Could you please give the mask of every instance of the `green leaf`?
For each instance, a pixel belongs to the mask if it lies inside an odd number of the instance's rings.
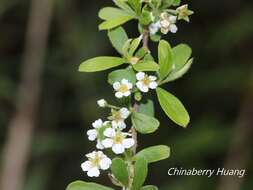
[[[79,67],[79,71],[82,72],[92,72],[101,71],[118,66],[123,64],[126,61],[122,58],[116,57],[102,56],[100,57],[96,57],[88,60],[82,63],[81,64]]]
[[[132,185],[131,190],[139,190],[142,186],[144,183],[147,176],[148,170],[148,165],[146,159],[143,157],[138,157],[136,160],[134,167],[134,174],[133,181]]]
[[[121,70],[116,70],[112,72],[108,75],[108,83],[112,85],[113,83],[117,81],[121,81],[122,79],[126,79],[133,84],[137,83],[136,82],[136,78],[135,73],[132,69],[119,69]]]
[[[66,189],[67,190],[112,190],[114,189],[105,186],[94,183],[89,183],[81,181],[74,181],[76,182],[72,182],[71,185],[70,183]]]
[[[128,186],[128,178],[129,178],[128,174],[127,165],[121,158],[114,158],[112,162],[111,169],[113,174],[115,178],[125,186]]]
[[[173,72],[170,74],[169,75],[162,83],[164,83],[176,80],[181,77],[185,74],[187,73],[187,72],[190,68],[193,62],[193,58],[189,60],[180,70]]]
[[[133,125],[137,131],[143,134],[147,134],[152,133],[157,130],[160,124],[158,120],[153,117],[151,117],[142,113],[133,112],[132,117],[131,117]]]
[[[137,49],[140,44],[141,40],[142,40],[142,36],[141,36],[137,38],[132,41],[130,46],[129,49],[130,47],[129,51],[129,55],[132,56]]]
[[[172,49],[173,55],[173,62],[175,66],[175,70],[177,71],[181,69],[184,66],[191,56],[192,52],[191,48],[187,45],[185,44],[181,44],[177,46]]]
[[[129,3],[136,12],[138,14],[136,15],[140,15],[141,11],[141,1],[139,0],[128,0]]]
[[[121,9],[113,7],[104,7],[106,8],[102,8],[99,12],[99,14],[98,14],[101,19],[106,20],[112,20],[117,18],[119,17],[130,16],[132,15],[130,15],[125,11]]]
[[[132,41],[132,39],[128,39],[124,44],[122,50],[122,52],[125,57],[129,56],[128,52]]]
[[[189,115],[187,111],[179,99],[178,99],[173,95],[165,90],[161,88],[157,88],[156,90],[159,102],[162,108],[169,118],[177,124],[183,127],[187,127],[188,123],[189,123],[190,119]]]
[[[126,0],[113,0],[116,5],[127,12],[131,15],[135,15],[135,13],[131,8],[125,1]]]
[[[160,67],[159,66],[158,64],[153,61],[141,61],[136,64],[132,66],[134,67],[133,68],[137,71],[158,71]]]
[[[138,112],[139,111],[141,113],[142,113],[149,116],[154,117],[154,104],[152,100],[147,100],[147,102],[145,103],[140,104]]]
[[[159,189],[155,186],[151,185],[146,185],[148,186],[144,186],[139,190],[157,190]]]
[[[151,11],[146,11],[144,10],[141,15],[139,19],[140,24],[143,25],[149,25],[152,21],[152,16],[150,12]]]
[[[118,27],[114,29],[108,31],[108,36],[114,48],[121,54],[124,54],[122,53],[123,47],[123,46],[128,39],[128,37],[125,31],[122,27]]]
[[[174,0],[173,5],[174,6],[179,6],[181,2],[181,0]]]
[[[163,2],[163,8],[167,8],[171,6],[171,4],[172,6],[175,0],[163,0],[162,4]]]
[[[151,163],[163,160],[169,158],[170,154],[170,148],[168,146],[164,145],[155,145],[157,146],[152,146],[144,149],[137,153],[134,158],[135,159],[141,156],[142,157],[143,157],[148,161],[146,162]]]
[[[99,25],[99,30],[106,30],[114,28],[125,23],[134,18],[135,17],[129,16],[125,16],[121,15],[123,16],[118,16],[117,18],[105,21]]]
[[[173,62],[172,55],[172,51],[171,47],[167,41],[163,40],[161,40],[158,47],[158,55],[160,67],[160,71],[159,71],[161,79],[165,78],[170,72],[172,70]]]

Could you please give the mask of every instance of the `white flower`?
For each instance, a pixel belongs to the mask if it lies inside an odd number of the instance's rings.
[[[160,17],[161,17],[160,19],[161,31],[163,34],[167,34],[169,31],[173,33],[176,33],[178,29],[175,23],[176,23],[177,19],[177,17],[175,16],[171,16],[170,14],[170,16],[166,13],[162,13]]]
[[[111,128],[107,128],[104,132],[104,136],[108,137],[103,140],[102,143],[105,148],[112,148],[112,151],[116,154],[121,154],[125,152],[125,149],[131,148],[135,143],[134,139],[132,138],[125,138],[129,135],[131,135],[132,134],[122,132],[120,131],[116,131],[115,129]]]
[[[116,82],[113,84],[113,88],[114,88],[116,92],[115,95],[117,98],[121,98],[125,96],[126,97],[130,95],[132,93],[130,92],[133,86],[132,83],[131,83],[126,79],[122,79],[121,82]]]
[[[150,24],[149,29],[150,34],[153,35],[157,33],[161,27],[160,21],[158,21],[158,22]]]
[[[138,81],[136,84],[137,88],[141,91],[144,92],[148,92],[150,88],[151,89],[156,89],[157,85],[158,85],[156,81],[157,79],[156,77],[151,75],[149,76],[144,73],[144,72],[140,72],[136,74],[136,77]]]
[[[112,116],[110,118],[112,121],[112,127],[115,128],[123,129],[126,128],[126,124],[125,124],[124,120],[127,119],[130,114],[130,111],[126,108],[124,107],[119,110],[117,112],[116,110],[112,110]]]
[[[96,121],[92,123],[92,125],[94,129],[91,129],[87,131],[88,139],[91,141],[95,141],[97,138],[97,146],[96,144],[97,149],[104,149],[104,148],[101,143],[100,139],[98,139],[98,136],[100,128],[109,124],[107,123],[110,121],[106,121],[104,122],[100,119],[96,120]]]
[[[107,104],[107,102],[103,99],[101,99],[97,101],[97,104],[101,107],[105,107]]]
[[[104,153],[100,151],[96,152],[97,151],[93,151],[93,152],[86,155],[86,156],[88,159],[88,161],[83,162],[81,165],[82,170],[85,172],[87,172],[87,175],[90,177],[98,177],[100,175],[100,171],[98,170],[107,170],[110,166],[112,162],[111,163],[111,159],[107,157]]]

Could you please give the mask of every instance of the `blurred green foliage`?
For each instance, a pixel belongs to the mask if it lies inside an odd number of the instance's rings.
[[[158,132],[148,137],[141,137],[140,147],[145,147],[154,143],[171,145],[172,155],[170,159],[150,168],[149,184],[159,184],[162,190],[184,190],[217,189],[218,177],[209,179],[205,177],[171,177],[167,176],[168,167],[205,168],[215,168],[222,167],[232,138],[233,129],[236,124],[244,96],[251,81],[249,79],[253,72],[252,64],[253,60],[253,2],[236,0],[208,1],[195,0],[190,2],[191,9],[195,11],[191,24],[179,24],[179,32],[175,35],[169,34],[166,38],[174,44],[186,42],[192,46],[195,61],[190,72],[183,79],[166,86],[169,90],[179,97],[184,102],[192,117],[191,123],[188,129],[179,128],[168,122],[163,112],[157,115],[161,120],[161,126]],[[86,152],[90,151],[91,145],[86,138],[85,131],[97,117],[105,115],[96,105],[96,100],[102,98],[111,99],[112,93],[104,90],[109,86],[105,78],[107,73],[93,74],[77,73],[79,63],[89,58],[99,55],[117,55],[106,36],[106,32],[99,32],[97,26],[100,22],[97,16],[98,10],[103,6],[113,3],[109,1],[85,1],[77,0],[75,1],[56,1],[43,75],[43,86],[40,104],[39,116],[33,141],[32,154],[27,175],[25,190],[64,189],[69,182],[78,179],[86,180],[86,175],[80,170],[80,164]],[[0,4],[0,55],[1,59],[0,70],[0,151],[6,139],[7,127],[14,110],[16,90],[19,83],[21,65],[30,1],[2,0]],[[241,189],[248,190],[252,189],[253,152],[250,161],[247,166],[247,174]],[[136,29],[134,23],[127,24],[130,37],[136,37]],[[109,182],[107,176],[102,176],[102,182]]]

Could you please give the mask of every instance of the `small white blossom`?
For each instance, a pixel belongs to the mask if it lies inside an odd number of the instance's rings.
[[[113,85],[114,90],[116,91],[115,96],[118,98],[126,97],[130,95],[131,94],[131,90],[133,87],[132,83],[131,83],[126,79],[122,79],[121,82],[115,82]]]
[[[116,131],[115,129],[111,128],[107,128],[104,132],[104,136],[108,137],[106,138],[102,141],[103,146],[106,148],[112,148],[112,151],[116,154],[121,154],[125,152],[125,149],[132,148],[130,147],[134,146],[135,142],[133,138],[125,138],[129,135],[131,135],[132,134],[122,132],[120,131]]]
[[[161,26],[160,21],[158,21],[158,22],[150,24],[149,29],[150,34],[153,35],[155,34],[160,30]]]
[[[110,118],[112,121],[112,127],[114,128],[118,128],[122,130],[122,129],[126,128],[126,124],[125,124],[124,120],[127,119],[130,114],[130,111],[126,108],[124,107],[119,110],[117,112],[116,110],[112,110],[112,116]]]
[[[173,33],[176,33],[178,29],[175,23],[176,23],[177,19],[177,17],[175,16],[169,15],[166,13],[162,13],[160,17],[161,31],[163,34],[167,34],[169,31]]]
[[[136,77],[138,81],[136,84],[137,88],[141,91],[146,93],[147,91],[148,93],[149,89],[156,89],[158,85],[156,81],[157,79],[156,77],[151,75],[149,76],[144,73],[144,72],[140,72],[136,74]]]
[[[109,121],[105,121],[104,123],[101,119],[100,119],[96,120],[96,121],[92,123],[92,125],[94,129],[91,129],[87,131],[88,139],[91,141],[95,141],[97,138],[97,146],[96,144],[97,149],[104,149],[104,148],[101,143],[100,139],[98,139],[98,135],[100,128],[107,125]]]
[[[101,99],[97,101],[97,104],[101,107],[105,107],[107,104],[107,102],[103,99]]]
[[[105,170],[109,169],[110,166],[112,162],[111,159],[106,156],[103,152],[99,151],[98,152],[94,151],[93,152],[86,155],[86,156],[88,159],[88,161],[83,162],[81,165],[82,170],[85,172],[87,172],[87,175],[90,177],[98,177],[100,175],[100,171],[98,170]]]

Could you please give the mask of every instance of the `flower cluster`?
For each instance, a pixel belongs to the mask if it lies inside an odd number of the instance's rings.
[[[158,85],[157,81],[157,77],[152,75],[148,75],[143,72],[138,72],[136,75],[137,82],[136,85],[137,89],[142,92],[146,93],[150,90],[148,89],[156,89],[156,88]],[[132,83],[130,83],[127,79],[123,79],[120,81],[116,81],[113,85],[114,90],[116,91],[115,94],[116,97],[119,98],[127,97],[131,95],[131,91],[132,91],[134,87]]]
[[[175,33],[178,31],[178,27],[176,25],[177,20],[184,20],[188,22],[189,22],[189,16],[193,14],[193,11],[192,11],[188,9],[188,5],[187,4],[179,7],[177,9],[170,12],[169,11],[161,13],[159,18],[158,21],[154,22],[149,25],[149,30],[151,35],[157,34],[156,33],[159,31],[159,29],[162,34],[167,34],[168,32]],[[155,19],[156,18],[152,19],[155,20]]]
[[[95,120],[92,124],[92,129],[89,129],[87,132],[88,139],[91,141],[97,141],[96,148],[101,150],[106,149],[111,149],[113,153],[117,154],[121,154],[125,152],[125,150],[130,148],[134,146],[135,142],[130,133],[124,132],[123,131],[126,127],[125,120],[130,116],[130,112],[127,108],[123,107],[118,109],[112,109],[111,114],[108,118],[108,121],[102,121],[102,119]],[[93,151],[85,156],[89,159],[80,165],[82,170],[86,172],[89,177],[98,177],[100,173],[99,169],[100,170],[105,170],[109,168],[111,164],[111,159],[105,155],[102,151]],[[106,107],[108,104],[103,98],[97,102],[100,107]]]

